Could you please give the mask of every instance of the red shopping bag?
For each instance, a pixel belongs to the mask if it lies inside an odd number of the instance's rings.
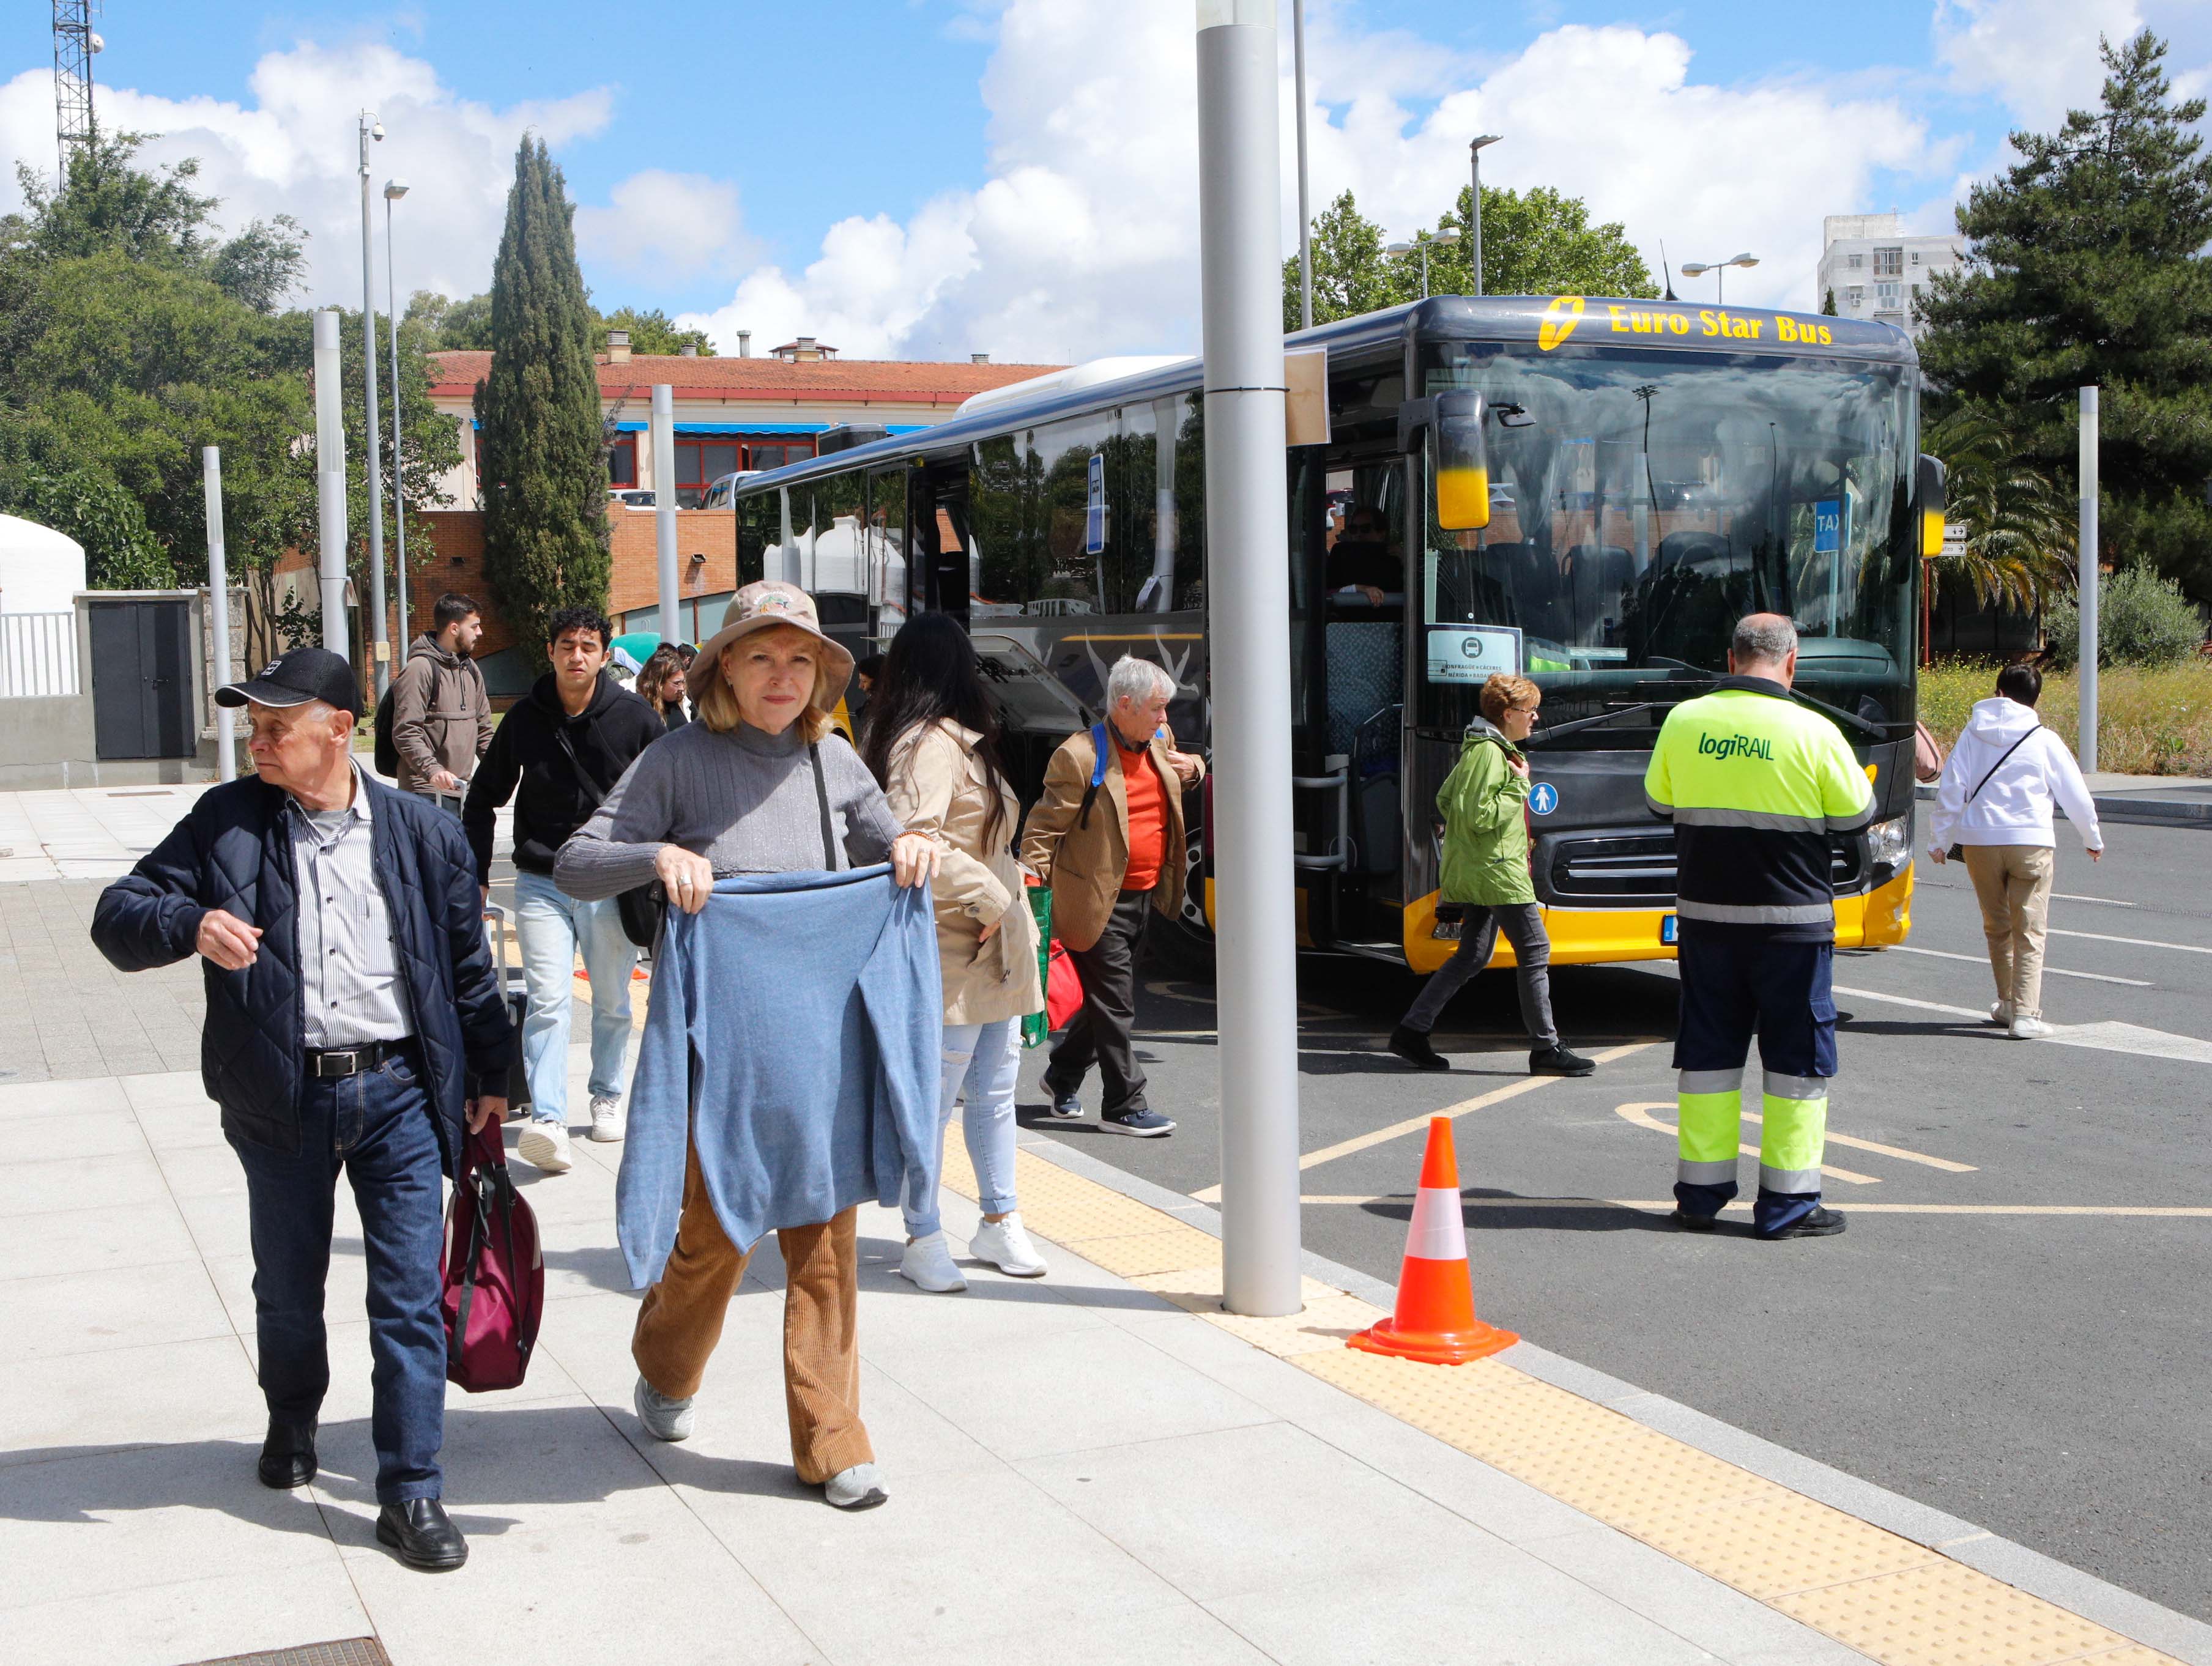
[[[1072,957],[1056,937],[1050,942],[1048,955],[1046,1003],[1047,1029],[1055,1032],[1065,1027],[1082,1005],[1084,993],[1080,978]]]

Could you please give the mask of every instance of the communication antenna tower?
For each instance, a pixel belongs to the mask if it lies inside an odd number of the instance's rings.
[[[104,47],[103,39],[92,28],[92,19],[100,8],[100,0],[52,0],[56,100],[60,179],[65,185],[72,146],[88,144],[94,134],[92,59]]]

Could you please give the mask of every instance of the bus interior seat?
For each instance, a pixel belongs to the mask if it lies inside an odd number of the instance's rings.
[[[1402,700],[1403,626],[1397,620],[1330,620],[1325,627],[1328,744],[1329,752],[1351,755],[1357,729],[1376,710]]]
[[[1351,871],[1362,875],[1383,875],[1396,872],[1401,865],[1401,816],[1399,780],[1403,705],[1395,701],[1373,712],[1356,726],[1350,750],[1352,772],[1351,802],[1354,851]]]
[[[1686,531],[1672,533],[1662,539],[1651,568],[1655,573],[1679,565],[1685,566],[1728,560],[1731,553],[1728,540],[1720,535],[1706,532]]]
[[[1580,643],[1592,643],[1608,619],[1618,624],[1622,616],[1626,595],[1634,581],[1633,558],[1626,548],[1577,543],[1569,550],[1562,579],[1563,605],[1569,639]]]

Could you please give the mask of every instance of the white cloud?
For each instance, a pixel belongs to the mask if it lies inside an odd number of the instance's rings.
[[[649,169],[632,175],[613,187],[609,207],[580,207],[574,218],[579,254],[623,272],[679,281],[705,274],[730,272],[748,253],[735,185],[705,176]]]
[[[1198,341],[1194,44],[1185,5],[1103,8],[1079,0],[1012,0],[997,18],[997,46],[981,82],[991,118],[990,179],[978,189],[940,196],[903,227],[881,217],[840,221],[802,273],[767,266],[744,277],[727,305],[686,317],[729,350],[740,327],[765,342],[805,330],[855,354],[953,355],[986,348],[1000,358],[1060,359],[1120,351],[1194,350]],[[1478,64],[1401,32],[1358,34],[1330,7],[1315,7],[1309,49],[1312,199],[1316,209],[1348,185],[1365,211],[1398,233],[1436,220],[1467,177],[1467,139],[1485,129],[1510,136],[1486,155],[1486,179],[1506,185],[1551,185],[1586,198],[1595,219],[1623,221],[1656,270],[1662,238],[1677,261],[1754,250],[1764,264],[1730,285],[1745,302],[1809,306],[1821,214],[1865,208],[1878,170],[1948,176],[1957,162],[1899,99],[1843,94],[1811,79],[1719,87],[1691,79],[1692,47],[1679,37],[1626,27],[1557,27],[1515,56]],[[1295,245],[1294,112],[1286,28],[1283,52],[1284,248]]]
[[[373,183],[404,178],[411,189],[394,213],[398,284],[402,297],[418,287],[463,296],[484,288],[502,224],[515,148],[526,130],[556,147],[603,130],[612,113],[612,95],[603,88],[498,109],[463,98],[442,84],[430,64],[379,45],[328,48],[305,44],[262,58],[251,77],[252,103],[159,98],[125,88],[100,88],[97,111],[105,128],[161,134],[142,155],[157,162],[199,158],[199,189],[223,199],[217,218],[227,228],[283,212],[309,231],[307,300],[360,306],[361,259],[356,112],[365,106],[378,110],[388,136],[370,153]],[[52,71],[38,69],[0,84],[0,146],[42,171],[51,170],[54,143]],[[375,203],[378,303],[383,302],[383,203]],[[16,206],[13,175],[0,184],[0,203]]]
[[[1934,27],[1937,53],[1961,89],[1998,98],[2014,118],[2033,130],[2056,130],[2070,108],[2096,108],[2105,74],[2098,51],[2100,36],[2118,45],[2147,26],[2170,45],[2166,67],[2178,99],[2201,94],[2212,84],[2212,10],[2200,0],[1938,0]]]

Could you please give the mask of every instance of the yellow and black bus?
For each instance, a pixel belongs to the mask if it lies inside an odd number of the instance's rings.
[[[1530,740],[1532,860],[1557,961],[1595,963],[1673,955],[1673,833],[1644,809],[1641,780],[1666,712],[1722,675],[1733,621],[1751,610],[1790,614],[1801,631],[1797,697],[1835,721],[1869,772],[1880,810],[1869,831],[1836,842],[1832,872],[1840,947],[1896,943],[1908,931],[1920,558],[1941,533],[1942,470],[1917,454],[1919,373],[1910,339],[1891,326],[1826,317],[1599,297],[1442,297],[1293,334],[1285,347],[1326,351],[1327,440],[1288,451],[1291,688],[1301,942],[1433,970],[1454,947],[1436,912],[1439,842],[1432,804],[1492,670],[1518,670],[1545,689],[1542,723]],[[866,444],[734,483],[740,580],[780,576],[816,592],[831,629],[878,646],[914,612],[951,613],[966,627],[1005,705],[1011,763],[1033,793],[1052,748],[1099,717],[1106,669],[1125,651],[1157,658],[1177,682],[1170,718],[1180,743],[1205,749],[1209,732],[1203,413],[1198,360],[1103,360],[977,397],[943,426]],[[1193,817],[1188,938],[1206,936],[1211,860],[1203,814]]]

